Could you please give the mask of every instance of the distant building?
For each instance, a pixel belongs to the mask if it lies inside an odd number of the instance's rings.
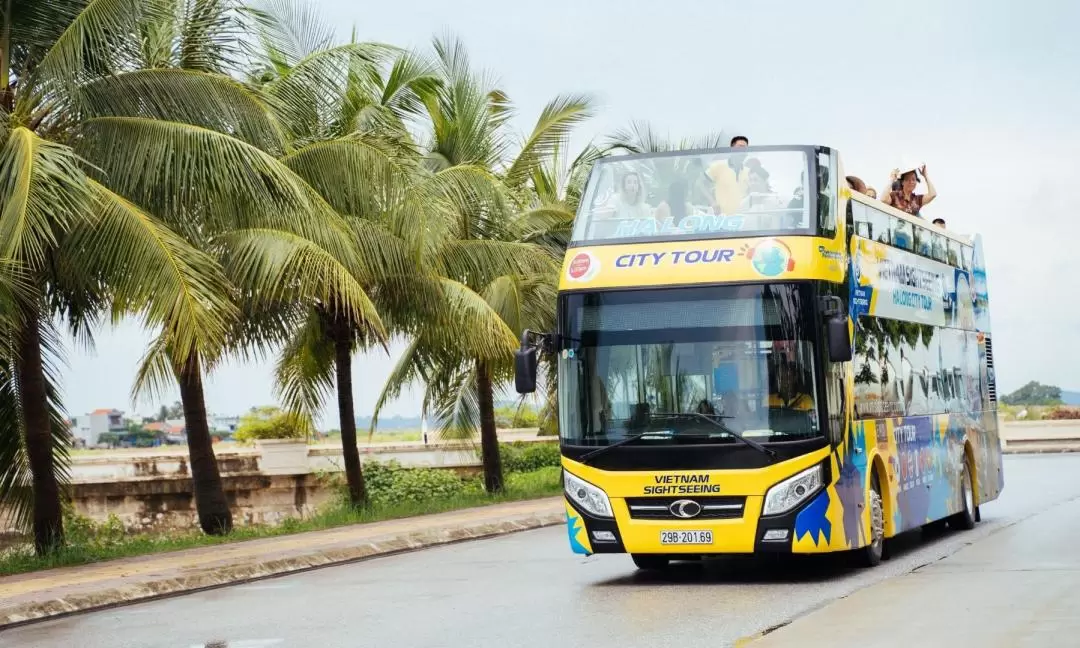
[[[164,422],[156,421],[148,423],[143,426],[145,430],[163,433],[166,443],[173,444],[187,444],[186,423],[182,417],[178,419],[168,419]],[[212,437],[223,439],[229,439],[234,434],[239,423],[239,416],[212,415],[208,415],[208,426]]]
[[[226,438],[231,437],[236,431],[240,420],[240,416],[218,415],[214,414],[209,416],[209,428],[212,434]]]
[[[75,417],[72,421],[71,431],[76,443],[89,447],[97,445],[102,434],[111,433],[122,433],[126,431],[126,425],[123,412],[115,409],[98,409],[88,414]]]
[[[158,421],[148,423],[143,426],[144,430],[163,433],[165,442],[171,444],[184,444],[187,442],[186,431],[186,425],[184,419],[168,419],[164,422]]]

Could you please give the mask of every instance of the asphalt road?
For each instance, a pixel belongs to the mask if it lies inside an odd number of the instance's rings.
[[[894,557],[873,570],[847,568],[840,560],[803,560],[787,563],[759,560],[727,560],[701,564],[680,564],[665,577],[636,572],[628,556],[580,557],[570,554],[563,526],[439,548],[31,625],[0,632],[0,647],[213,648],[376,646],[439,647],[470,646],[526,647],[723,646],[810,613],[839,598],[938,561],[967,546],[988,544],[1005,529],[1017,531],[1019,522],[1080,497],[1080,454],[1066,455],[1014,455],[1005,459],[1006,487],[1001,499],[982,507],[982,521],[973,531],[909,535],[894,550]],[[1024,544],[1011,543],[1009,551],[1023,550]]]

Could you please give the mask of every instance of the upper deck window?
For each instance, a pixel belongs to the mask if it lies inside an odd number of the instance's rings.
[[[605,159],[595,164],[574,227],[572,241],[608,241],[656,238],[711,238],[810,233],[815,224],[811,216],[809,198],[816,189],[807,182],[810,167],[806,153],[800,150],[750,150],[742,152],[670,154]]]

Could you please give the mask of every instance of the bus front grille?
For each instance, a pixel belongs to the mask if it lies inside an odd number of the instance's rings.
[[[745,502],[745,496],[721,496],[691,497],[647,497],[625,498],[632,519],[674,520],[703,519],[734,519],[743,517]],[[681,504],[692,501],[691,505]],[[683,515],[677,515],[681,511]]]

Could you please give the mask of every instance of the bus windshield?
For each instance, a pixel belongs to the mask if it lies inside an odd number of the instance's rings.
[[[813,225],[810,213],[807,154],[800,150],[752,151],[746,152],[675,154],[637,157],[621,160],[617,157],[600,160],[594,167],[574,228],[573,241],[595,241],[679,236],[718,237],[806,234]]]
[[[771,284],[563,294],[558,361],[560,432],[567,445],[602,446],[648,431],[637,443],[649,444],[698,443],[739,443],[725,428],[760,442],[800,440],[821,434],[816,401],[815,353],[811,332],[810,286]]]

